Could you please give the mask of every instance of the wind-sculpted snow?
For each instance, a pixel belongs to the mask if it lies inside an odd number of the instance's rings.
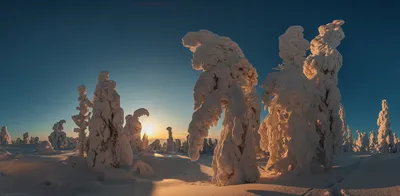
[[[256,93],[255,87],[257,83],[257,73],[255,69],[248,61],[239,46],[228,37],[219,36],[207,30],[201,30],[197,32],[190,32],[185,35],[182,40],[183,45],[188,48],[193,52],[192,67],[196,70],[202,71],[194,87],[194,112],[188,129],[189,135],[189,153],[191,160],[195,161],[199,159],[201,149],[203,148],[203,141],[208,135],[209,128],[217,124],[222,112],[224,112],[223,129],[220,137],[220,141],[216,147],[212,165],[214,173],[212,182],[219,186],[249,182],[255,182],[259,177],[259,172],[256,166],[255,144],[257,135],[256,131],[259,124],[259,103]]]
[[[320,140],[318,152],[316,158],[325,169],[331,168],[333,155],[337,148],[342,136],[341,131],[341,122],[339,114],[341,99],[341,95],[337,86],[338,82],[337,76],[342,64],[342,56],[336,48],[337,48],[345,36],[341,27],[345,22],[342,20],[336,20],[331,23],[318,27],[319,35],[312,40],[310,45],[311,53],[305,61],[303,70],[306,77],[315,82],[318,90],[317,107],[318,113],[316,127]]]
[[[67,143],[67,138],[66,134],[63,130],[63,124],[67,122],[64,120],[60,120],[60,121],[54,124],[53,127],[53,131],[48,137],[49,141],[56,151],[66,147],[68,142]]]
[[[0,145],[7,145],[12,144],[12,140],[7,128],[7,126],[3,126],[1,127],[0,136]]]
[[[91,113],[89,111],[89,107],[93,107],[91,102],[87,97],[87,91],[85,86],[81,84],[78,88],[79,98],[78,96],[79,106],[75,108],[79,111],[79,114],[75,115],[71,117],[74,122],[79,128],[74,128],[74,132],[78,133],[78,148],[80,156],[85,157],[87,149],[85,144],[87,139],[86,138],[86,130],[89,124],[90,117]]]
[[[379,126],[377,138],[378,148],[379,148],[379,152],[384,153],[388,153],[392,143],[391,135],[389,114],[387,102],[386,100],[382,100],[382,109],[379,114],[377,121],[377,125]]]
[[[132,149],[134,154],[141,152],[143,149],[143,142],[140,137],[141,137],[142,125],[139,120],[139,117],[144,116],[149,116],[149,114],[148,110],[144,108],[139,108],[141,109],[137,109],[131,116],[130,114],[125,117],[126,123],[124,127],[124,132],[125,134],[128,138]]]
[[[101,169],[107,166],[118,167],[124,165],[131,165],[132,163],[133,152],[129,146],[129,141],[125,134],[123,134],[124,112],[120,105],[120,97],[116,90],[116,82],[109,79],[109,72],[103,71],[99,75],[92,103],[93,103],[92,117],[89,123],[89,148],[87,154],[87,162],[89,167]]]
[[[279,72],[275,72],[268,74],[266,82],[261,86],[264,90],[262,102],[268,107],[268,114],[262,123],[259,130],[261,137],[261,147],[265,152],[269,152],[270,156],[266,168],[278,172],[284,172],[293,169],[300,171],[309,172],[315,164],[313,162],[317,152],[319,138],[316,132],[314,123],[316,119],[316,114],[313,107],[315,103],[315,85],[303,73],[303,63],[305,59],[306,52],[309,47],[309,42],[303,38],[303,28],[300,26],[292,26],[287,29],[285,33],[279,37],[279,54],[283,61],[283,65],[278,66]]]

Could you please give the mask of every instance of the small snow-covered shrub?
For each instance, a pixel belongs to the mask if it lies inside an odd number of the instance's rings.
[[[59,150],[65,148],[67,145],[67,138],[66,134],[63,130],[63,124],[67,122],[64,120],[60,120],[60,121],[54,124],[53,127],[53,131],[48,137],[50,143],[51,143],[55,150]]]

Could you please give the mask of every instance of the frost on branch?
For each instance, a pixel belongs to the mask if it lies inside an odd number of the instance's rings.
[[[343,40],[345,36],[341,27],[345,22],[342,20],[336,20],[331,23],[318,27],[319,35],[312,40],[310,45],[311,53],[305,61],[303,70],[306,77],[315,82],[317,86],[318,95],[317,106],[318,113],[316,127],[320,139],[316,160],[326,169],[330,169],[332,164],[333,155],[337,148],[342,135],[341,132],[341,120],[339,114],[341,99],[341,95],[337,86],[338,84],[338,72],[342,65],[342,56],[336,48],[340,45],[341,40]]]
[[[0,135],[0,145],[7,145],[12,144],[12,142],[10,134],[9,135],[8,130],[6,126],[2,126],[1,128]]]
[[[60,121],[54,124],[53,127],[53,131],[48,137],[49,141],[56,151],[66,147],[67,145],[67,139],[66,134],[63,130],[63,124],[67,122],[64,120],[60,120]]]
[[[167,152],[174,152],[175,150],[175,145],[174,140],[172,134],[172,128],[170,127],[168,127],[166,128],[168,132],[167,147]]]
[[[188,129],[189,135],[189,154],[192,161],[199,160],[200,151],[203,147],[203,141],[208,135],[209,128],[217,124],[222,112],[224,112],[223,129],[220,136],[221,140],[216,147],[212,165],[214,173],[212,182],[219,186],[258,181],[260,175],[256,165],[255,144],[257,135],[256,131],[259,123],[259,102],[256,93],[255,87],[257,83],[257,73],[255,69],[248,61],[239,46],[229,38],[220,36],[206,30],[201,30],[198,32],[190,32],[185,35],[182,40],[184,46],[188,48],[193,52],[192,65],[194,69],[202,71],[194,87],[194,112]]]
[[[27,132],[23,133],[23,142],[22,140],[23,144],[30,144],[29,139],[29,134],[30,133]]]
[[[141,152],[143,149],[143,143],[141,139],[141,135],[142,125],[139,120],[139,117],[144,116],[149,116],[149,114],[148,110],[144,108],[139,108],[141,109],[137,109],[131,116],[130,114],[125,117],[126,121],[126,123],[124,127],[124,132],[127,136],[129,140],[132,149],[134,154]]]
[[[43,141],[41,142],[40,142],[36,149],[36,152],[39,154],[52,154],[56,151],[55,150],[51,144],[51,143],[47,141]]]
[[[309,42],[303,38],[303,27],[299,26],[292,26],[287,29],[285,33],[279,37],[279,55],[283,61],[283,65],[278,65],[279,72],[270,73],[262,87],[264,90],[262,100],[264,104],[268,107],[268,114],[262,123],[259,130],[261,138],[260,145],[263,151],[269,152],[270,156],[267,165],[267,169],[277,172],[284,172],[294,169],[299,172],[303,172],[307,173],[314,169],[319,169],[319,163],[315,159],[319,142],[319,137],[315,129],[316,113],[314,108],[316,93],[315,84],[307,78],[303,73],[303,63],[305,59],[306,52],[309,48]]]
[[[71,117],[74,122],[79,128],[74,128],[74,132],[78,133],[78,147],[79,153],[81,157],[85,157],[86,155],[86,151],[87,151],[85,143],[86,143],[86,130],[89,124],[90,116],[89,107],[92,107],[92,103],[90,101],[87,97],[87,91],[85,86],[84,85],[80,85],[77,90],[78,90],[79,95],[78,99],[79,103],[79,106],[75,108],[79,111],[79,114],[75,115]]]
[[[388,153],[391,146],[392,145],[391,140],[391,136],[390,123],[388,107],[387,102],[386,100],[382,100],[382,109],[379,114],[377,121],[377,125],[379,126],[377,140],[379,151],[379,152],[384,153]]]
[[[92,117],[89,123],[89,134],[88,138],[89,146],[87,153],[87,162],[89,167],[101,169],[107,166],[117,167],[125,165],[132,165],[133,154],[129,144],[129,140],[123,132],[124,114],[123,110],[120,106],[120,97],[116,90],[116,82],[109,79],[109,72],[103,71],[99,75],[92,103],[93,103]]]

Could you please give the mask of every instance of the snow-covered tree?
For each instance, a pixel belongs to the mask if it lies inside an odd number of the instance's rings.
[[[378,148],[379,148],[379,152],[384,153],[388,153],[389,149],[392,145],[391,132],[390,127],[390,123],[388,107],[387,102],[386,100],[382,100],[382,109],[379,114],[377,121],[377,125],[379,126],[377,138]]]
[[[162,151],[168,152],[167,151],[167,143],[165,141],[162,146]]]
[[[157,139],[153,141],[150,145],[150,147],[151,147],[155,150],[161,150],[162,146],[161,147],[161,143],[159,139]]]
[[[259,105],[255,87],[257,83],[257,73],[255,69],[248,61],[237,43],[226,37],[219,36],[207,30],[201,30],[198,32],[190,32],[183,37],[182,42],[184,46],[188,48],[193,52],[192,65],[194,69],[202,71],[194,87],[194,112],[188,129],[189,135],[189,154],[192,161],[198,160],[203,145],[203,141],[208,135],[209,128],[217,124],[222,112],[224,112],[223,129],[221,133],[220,142],[217,146],[215,152],[212,165],[214,173],[212,182],[219,186],[244,183],[247,182],[254,182],[259,179],[259,172],[256,165],[255,144],[257,135],[256,131],[259,121]]]
[[[181,140],[179,139],[175,139],[175,147],[174,148],[176,152],[181,152]]]
[[[394,153],[399,152],[400,148],[399,150],[399,140],[396,133],[393,133],[393,147],[394,145],[393,150]]]
[[[23,140],[20,140],[22,139],[18,137],[15,142],[15,144],[23,144]]]
[[[132,164],[133,157],[133,153],[130,147],[129,141],[125,134],[123,134],[124,112],[120,105],[120,97],[116,90],[116,82],[112,80],[109,80],[109,72],[105,71],[100,73],[92,101],[93,105],[92,116],[89,125],[89,134],[88,138],[89,146],[86,159],[89,167],[101,169],[105,166],[117,167]]]
[[[23,142],[22,140],[23,144],[29,144],[30,143],[29,140],[29,134],[30,133],[26,132],[24,133],[23,134]]]
[[[336,48],[338,47],[345,36],[341,27],[345,22],[342,20],[336,20],[331,23],[318,27],[319,35],[312,40],[310,45],[311,53],[305,61],[303,70],[308,79],[312,80],[316,83],[319,93],[317,105],[318,114],[316,124],[316,128],[320,139],[319,146],[316,158],[325,169],[330,169],[332,164],[333,155],[337,148],[342,135],[341,132],[341,122],[339,114],[341,99],[340,91],[337,86],[338,84],[338,72],[342,65],[342,56]]]
[[[206,138],[204,138],[203,143],[203,149],[202,147],[201,153],[205,154],[206,153],[210,153],[211,151],[209,144],[208,146],[209,142],[208,144],[208,139]]]
[[[167,147],[167,152],[173,152],[175,151],[174,147],[175,148],[174,140],[172,134],[172,128],[170,127],[168,127],[166,128],[168,132]]]
[[[10,134],[9,135],[8,130],[6,126],[2,126],[1,128],[0,135],[0,145],[5,145],[12,144],[12,142]]]
[[[376,135],[374,130],[371,130],[369,134],[369,148],[371,151],[375,151],[376,147]]]
[[[55,152],[55,150],[49,141],[43,141],[39,143],[39,144],[36,148],[36,152],[39,154],[51,154]]]
[[[142,139],[142,146],[143,144],[142,149],[144,150],[148,149],[149,145],[149,142],[148,137],[146,133],[144,133]]]
[[[93,107],[91,102],[87,97],[87,91],[85,86],[84,85],[80,85],[77,89],[79,94],[78,100],[79,102],[79,106],[75,109],[79,111],[79,114],[72,116],[71,117],[74,122],[79,128],[74,128],[74,132],[78,133],[78,147],[79,153],[81,157],[85,157],[87,149],[86,148],[86,142],[87,138],[86,137],[87,135],[86,130],[89,124],[90,116],[89,107]]]
[[[368,152],[369,150],[369,140],[368,136],[365,132],[363,133],[358,130],[356,131],[358,135],[358,136],[355,147],[354,151],[357,152]]]
[[[53,131],[48,137],[49,141],[56,151],[66,147],[67,145],[67,138],[66,134],[63,130],[63,124],[67,122],[65,120],[61,120],[59,121],[53,125]]]
[[[188,136],[187,134],[186,139],[182,144],[182,152],[186,155],[188,155],[189,145],[188,141],[189,139],[189,134]]]
[[[139,117],[144,116],[149,116],[149,114],[148,110],[144,108],[139,108],[141,109],[137,109],[131,116],[130,114],[125,117],[126,121],[126,123],[124,127],[124,132],[127,136],[130,142],[130,144],[134,154],[141,152],[143,149],[143,142],[141,139],[142,124],[140,123],[139,118]]]
[[[341,136],[339,140],[338,139],[339,144],[336,144],[340,146],[340,150],[339,148],[336,148],[340,151],[335,153],[346,152],[347,137],[347,127],[345,117],[345,113],[344,106],[341,104],[340,103],[339,114],[341,122]]]
[[[348,124],[347,127],[347,139],[346,152],[352,152],[353,150],[353,146],[354,144],[352,136],[352,132]]]
[[[279,72],[275,72],[268,74],[266,82],[261,86],[264,90],[262,100],[266,107],[268,107],[268,114],[260,126],[259,131],[261,138],[261,149],[270,155],[267,165],[268,169],[278,172],[284,172],[290,169],[295,169],[300,172],[302,170],[308,172],[312,169],[313,165],[319,166],[319,163],[313,164],[313,160],[317,153],[319,138],[315,129],[316,113],[312,107],[316,96],[315,84],[307,78],[303,73],[303,68],[306,52],[309,47],[309,42],[303,38],[303,33],[304,29],[300,26],[292,26],[287,29],[285,33],[279,37],[279,55],[283,61],[283,65],[278,66]]]

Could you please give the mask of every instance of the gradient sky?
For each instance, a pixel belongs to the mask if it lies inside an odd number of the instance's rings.
[[[400,70],[398,57],[400,41],[398,20],[400,15],[393,2],[386,1],[364,1],[360,4],[349,1],[336,1],[329,3],[325,1],[274,1],[224,1],[167,1],[156,2],[81,0],[58,1],[24,0],[1,0],[0,5],[0,125],[7,125],[12,137],[21,137],[24,131],[46,140],[54,123],[61,119],[67,120],[65,127],[66,134],[76,136],[72,131],[75,125],[69,116],[79,113],[74,109],[77,105],[77,85],[85,84],[91,99],[99,71],[108,70],[111,78],[117,82],[117,89],[121,97],[121,105],[127,114],[138,108],[144,107],[148,109],[151,117],[142,119],[143,123],[154,124],[156,137],[165,138],[167,134],[165,127],[172,126],[176,138],[185,138],[193,110],[192,90],[199,73],[191,68],[191,52],[181,44],[181,39],[187,32],[206,29],[223,36],[227,36],[238,43],[251,63],[257,68],[260,83],[264,82],[267,75],[281,60],[278,55],[278,38],[290,25],[303,25],[305,36],[309,41],[318,34],[318,27],[337,19],[342,19],[346,22],[343,28],[346,36],[339,48],[344,60],[344,64],[339,73],[339,86],[346,111],[347,121],[353,131],[357,129],[364,131],[377,128],[376,121],[381,105],[381,99],[388,99],[392,127],[395,132],[400,128],[400,95],[397,87]],[[211,134],[214,138],[219,134],[220,126],[211,129]],[[266,112],[262,112],[262,119],[266,116]]]

